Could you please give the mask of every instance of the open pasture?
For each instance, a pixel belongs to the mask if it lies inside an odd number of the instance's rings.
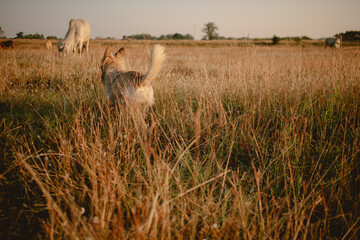
[[[46,51],[44,41],[14,41],[14,50],[0,50],[0,215],[3,238],[27,236],[49,239],[321,239],[357,239],[360,229],[360,46],[349,46],[339,49],[325,49],[309,43],[305,47],[288,45],[262,46],[247,44],[212,42],[158,42],[165,46],[168,57],[154,84],[155,104],[146,119],[142,119],[122,105],[110,109],[106,103],[100,76],[100,61],[107,46],[113,52],[125,46],[128,69],[144,73],[148,66],[153,41],[132,41],[91,40],[88,55],[59,58],[55,47]]]

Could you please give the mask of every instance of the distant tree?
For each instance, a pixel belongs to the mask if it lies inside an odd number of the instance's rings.
[[[19,38],[20,38],[20,39],[24,37],[23,34],[23,32],[20,32],[16,33],[16,35],[17,37],[15,38]]]
[[[166,36],[162,34],[158,39],[159,40],[167,40]]]
[[[133,36],[123,35],[122,40],[127,40],[128,41],[133,40],[134,37]]]
[[[123,40],[128,40],[132,39],[143,40],[145,39],[150,40],[180,40],[185,39],[190,40],[194,39],[192,35],[188,34],[183,35],[179,33],[171,34],[165,34],[167,35],[162,34],[160,37],[156,37],[146,33],[141,33],[143,34],[137,34],[129,36],[124,35],[123,38]]]
[[[206,34],[203,39],[206,38],[204,39],[212,40],[217,39],[219,35],[218,34],[216,31],[218,30],[218,28],[215,24],[214,22],[210,22],[206,24],[205,23],[204,29],[203,27],[202,32],[204,32]]]
[[[59,39],[55,36],[47,36],[46,40],[47,39],[50,39],[48,40],[52,39],[56,40]]]
[[[131,38],[141,40],[146,40],[144,39],[148,40],[150,40],[157,39],[155,37],[151,36],[152,35],[145,33],[141,33],[143,34],[137,34],[129,36]]]
[[[24,35],[23,32],[20,32],[16,33],[17,37],[15,38],[24,39],[45,39],[43,35],[43,34],[36,33],[34,34],[28,34]]]
[[[3,31],[1,27],[0,28],[0,38],[4,37],[5,32]]]
[[[27,34],[22,37],[25,39],[33,39],[33,34]]]
[[[313,39],[309,37],[305,35],[301,37],[303,41],[304,40],[311,40]]]
[[[185,37],[185,39],[189,40],[193,40],[194,38],[191,34],[187,34],[183,37]]]
[[[298,43],[301,42],[302,38],[301,40],[301,37],[297,36],[293,38],[294,41]]]
[[[292,40],[296,42],[301,42],[303,40],[312,40],[311,38],[305,35],[303,36],[299,36],[291,37],[291,36],[279,38],[281,39],[279,40],[283,40],[292,41]]]
[[[175,40],[192,40],[193,38],[193,36],[189,34],[184,35],[177,33],[176,33],[170,37]]]
[[[33,35],[30,34],[29,38],[36,39],[44,39],[44,38],[43,34],[36,33]]]
[[[277,45],[280,41],[280,38],[278,36],[274,35],[272,39],[272,43],[273,45]]]
[[[341,33],[334,35],[337,37],[341,37],[343,41],[353,41],[360,40],[360,31],[346,31],[345,33]]]
[[[174,39],[178,39],[176,40],[183,39],[184,39],[183,35],[178,33],[176,33],[171,37]]]

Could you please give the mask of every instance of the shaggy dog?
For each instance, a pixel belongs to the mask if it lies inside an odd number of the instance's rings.
[[[146,112],[147,108],[155,103],[153,89],[151,82],[156,76],[160,70],[163,62],[167,56],[164,52],[164,47],[159,45],[155,45],[152,50],[150,64],[147,73],[144,75],[138,72],[132,71],[126,71],[125,66],[125,52],[124,48],[120,48],[114,55],[110,53],[108,48],[105,52],[101,62],[101,67],[102,73],[101,77],[104,87],[106,99],[112,104],[125,102],[127,106],[138,109],[143,112]]]

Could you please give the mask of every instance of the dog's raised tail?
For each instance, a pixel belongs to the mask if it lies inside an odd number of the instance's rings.
[[[142,83],[143,84],[149,83],[152,79],[154,79],[160,70],[162,66],[163,61],[166,59],[165,48],[160,45],[156,44],[152,49],[151,58],[149,67],[147,73],[143,76]]]

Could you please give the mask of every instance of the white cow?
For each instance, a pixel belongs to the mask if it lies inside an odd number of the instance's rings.
[[[69,28],[65,36],[64,40],[60,40],[57,45],[59,53],[59,56],[63,56],[68,53],[72,51],[73,53],[77,52],[81,54],[84,47],[87,53],[88,52],[90,36],[90,27],[88,21],[79,19],[78,20],[72,19],[71,19],[69,23]]]
[[[325,41],[325,49],[328,46],[334,48],[340,48],[341,46],[341,38],[339,37],[336,37],[332,38],[326,38]]]

